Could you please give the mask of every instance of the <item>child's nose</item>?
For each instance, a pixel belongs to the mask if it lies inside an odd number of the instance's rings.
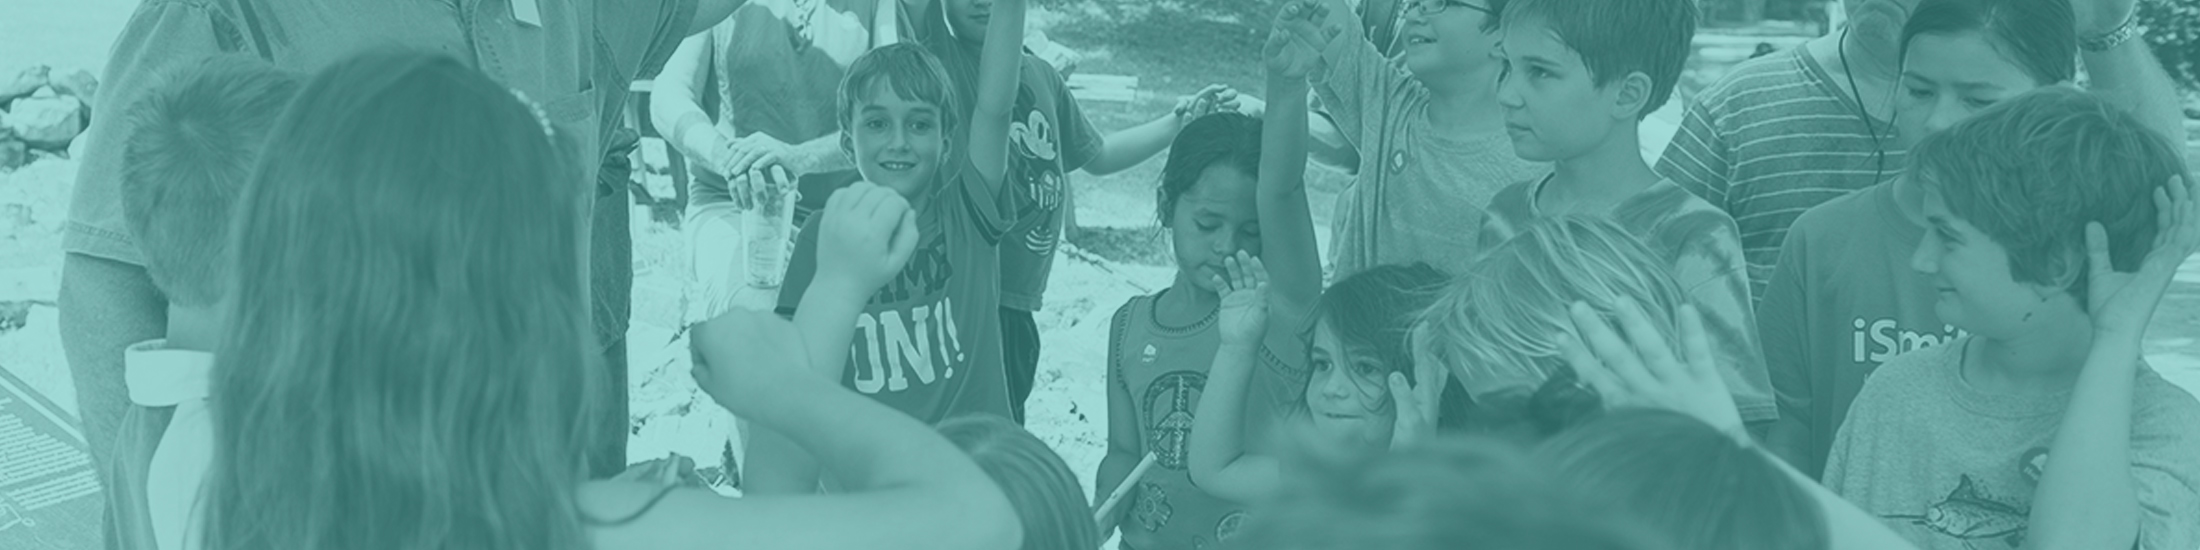
[[[1952,94],[1949,99],[1933,103],[1925,115],[1924,123],[1924,130],[1929,134],[1938,132],[1953,126],[1964,118],[1968,114],[1963,106],[1953,104]],[[1920,139],[1925,136],[1915,136]]]
[[[1911,257],[1911,266],[1914,271],[1925,274],[1932,274],[1937,273],[1937,264],[1939,253],[1934,245],[1932,236],[1928,236],[1920,240]]]

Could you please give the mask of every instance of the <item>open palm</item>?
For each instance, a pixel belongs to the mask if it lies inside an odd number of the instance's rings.
[[[2166,185],[2155,190],[2153,198],[2157,211],[2157,231],[2155,240],[2135,272],[2118,272],[2112,266],[2106,232],[2100,223],[2089,223],[2086,228],[2088,255],[2088,307],[2097,333],[2141,337],[2164,293],[2181,265],[2200,248],[2200,180],[2173,177]]]
[[[1261,341],[1267,329],[1269,304],[1267,298],[1268,275],[1260,259],[1240,251],[1233,257],[1225,259],[1226,275],[1220,276],[1222,293],[1218,323],[1223,343],[1252,345]]]

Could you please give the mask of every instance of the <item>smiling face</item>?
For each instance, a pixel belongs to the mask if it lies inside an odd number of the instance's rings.
[[[1213,277],[1225,275],[1223,260],[1242,250],[1256,257],[1261,253],[1260,229],[1257,218],[1256,183],[1251,175],[1232,165],[1218,162],[1202,170],[1197,181],[1178,198],[1169,223],[1178,269],[1179,286],[1187,284],[1207,292],[1221,292],[1214,285]]]
[[[1374,358],[1347,348],[1326,320],[1316,325],[1310,364],[1311,372],[1304,396],[1312,422],[1319,433],[1338,442],[1381,449],[1389,446],[1396,412],[1388,395],[1387,378],[1392,369]]]
[[[903,98],[881,79],[854,107],[853,122],[849,138],[857,169],[866,181],[892,189],[911,201],[918,201],[935,186],[937,172],[947,152],[941,113],[938,106],[930,102]]]
[[[1497,16],[1491,13],[1484,0],[1410,0],[1398,36],[1402,43],[1405,66],[1424,82],[1442,75],[1470,73],[1487,62],[1496,45],[1496,33],[1485,30]]]
[[[1975,30],[1952,34],[1920,34],[1912,38],[1903,64],[1902,93],[1897,116],[1898,136],[1905,146],[1913,146],[1926,135],[1945,129],[1989,106],[2042,85],[1985,36]]]
[[[1568,47],[1555,31],[1533,19],[1506,26],[1502,33],[1504,39],[1500,54],[1506,69],[1498,91],[1498,101],[1504,108],[1507,128],[1518,156],[1529,161],[1547,162],[1578,157],[1602,143],[1615,125],[1632,122],[1632,118],[1615,118],[1616,93],[1627,80],[1622,78],[1600,87],[1579,54]]]
[[[1938,292],[1934,310],[1945,323],[1985,336],[2005,338],[2019,335],[2034,321],[2046,317],[2031,315],[2048,304],[2041,294],[2059,291],[2017,281],[2013,273],[2008,250],[1971,224],[1951,213],[1939,192],[1928,191],[1922,209],[1930,227],[1912,257],[1912,268],[1929,278]]]

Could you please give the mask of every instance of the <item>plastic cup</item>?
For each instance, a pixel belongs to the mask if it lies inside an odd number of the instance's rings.
[[[744,215],[744,232],[748,283],[755,288],[778,288],[782,283],[793,244],[792,217],[797,200],[795,187],[790,180],[769,182],[758,182],[753,206]]]

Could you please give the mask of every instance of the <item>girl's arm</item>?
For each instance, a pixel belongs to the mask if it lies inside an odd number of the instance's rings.
[[[726,141],[702,107],[698,98],[707,91],[703,89],[715,54],[711,32],[689,36],[677,47],[653,83],[650,100],[650,113],[653,124],[676,150],[716,174],[725,168],[718,163],[724,153]]]
[[[1145,454],[1133,402],[1125,381],[1118,378],[1118,371],[1111,365],[1107,376],[1108,398],[1108,424],[1109,436],[1107,453],[1100,464],[1095,476],[1093,503],[1097,507],[1124,482]],[[1128,502],[1135,502],[1136,496],[1133,488],[1133,494],[1127,495],[1109,515],[1101,517],[1098,525],[1100,535],[1103,539],[1118,526],[1126,510],[1132,507]]]
[[[2182,125],[2183,115],[2175,85],[2152,52],[2143,36],[2134,35],[2120,44],[2103,51],[2081,50],[2083,66],[2090,77],[2089,89],[2108,101],[2121,107],[2173,143],[2184,143],[2186,136]],[[2115,30],[2137,10],[2136,0],[2080,0],[2073,3],[2077,32],[2080,37],[2100,36]]]
[[[768,313],[730,313],[695,330],[703,360],[695,377],[721,404],[758,425],[788,436],[819,459],[848,488],[846,493],[827,496],[722,498],[704,489],[675,492],[634,522],[593,530],[598,549],[727,548],[877,548],[959,550],[1010,550],[1022,536],[1017,514],[997,486],[963,453],[928,425],[803,371],[797,329]],[[658,490],[653,485],[607,482],[586,484],[580,497],[591,517],[615,518],[630,514]]]
[[[1261,260],[1272,269],[1274,287],[1271,297],[1287,327],[1297,327],[1311,315],[1322,289],[1322,266],[1305,185],[1305,169],[1307,162],[1308,105],[1305,80],[1271,70],[1268,87],[1280,98],[1265,111],[1257,196],[1257,206],[1263,244]]]
[[[1188,472],[1193,482],[1209,494],[1241,503],[1262,502],[1281,485],[1280,463],[1272,457],[1249,454],[1244,449],[1246,391],[1268,329],[1268,281],[1261,261],[1242,252],[1224,261],[1227,275],[1219,322],[1222,340],[1195,413],[1193,433],[1188,443]]]
[[[977,86],[969,130],[970,158],[985,186],[981,197],[996,197],[1004,183],[1008,159],[1008,134],[1021,71],[1023,34],[1027,0],[997,0],[992,4],[986,38],[981,52]]]

